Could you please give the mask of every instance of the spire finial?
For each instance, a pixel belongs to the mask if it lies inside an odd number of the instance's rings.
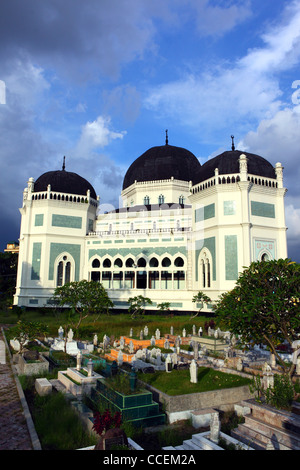
[[[235,149],[234,141],[234,137],[235,136],[231,135],[232,143],[232,151],[236,150]]]
[[[65,158],[66,158],[64,155],[63,162],[62,171],[66,170],[65,169]]]
[[[166,145],[168,145],[168,130],[164,131],[166,132]]]

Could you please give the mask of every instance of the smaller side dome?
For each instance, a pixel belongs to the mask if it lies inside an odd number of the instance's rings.
[[[238,150],[232,150],[230,151],[226,151],[219,155],[209,160],[203,164],[198,174],[197,183],[202,182],[214,176],[216,167],[219,171],[219,175],[232,174],[239,173],[239,159],[242,154],[247,156],[248,173],[251,174],[263,177],[276,179],[276,175],[274,167],[264,158],[258,155]]]
[[[82,195],[86,195],[88,190],[90,190],[90,195],[93,199],[97,199],[96,193],[92,185],[85,179],[79,175],[75,173],[66,171],[63,168],[62,170],[52,171],[47,172],[41,175],[36,181],[34,185],[34,192],[48,191],[47,190],[48,185],[51,185],[51,190],[54,191],[64,193]]]

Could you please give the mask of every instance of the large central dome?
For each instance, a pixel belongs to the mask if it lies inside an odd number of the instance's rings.
[[[172,178],[184,181],[196,181],[198,172],[202,166],[196,156],[189,151],[183,148],[166,144],[162,146],[153,147],[148,150],[133,162],[127,171],[123,183],[123,190],[127,188],[135,182],[152,181],[168,179]]]

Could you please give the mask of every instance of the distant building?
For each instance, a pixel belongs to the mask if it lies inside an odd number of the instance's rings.
[[[202,290],[214,301],[225,291],[233,288],[240,272],[253,261],[287,257],[286,230],[284,204],[283,168],[280,163],[273,165],[260,156],[232,148],[201,165],[195,155],[185,149],[169,145],[167,139],[165,145],[151,148],[133,162],[125,175],[121,195],[123,206],[104,214],[97,214],[100,200],[91,184],[80,176],[65,169],[44,173],[35,181],[31,177],[24,191],[20,235],[20,245],[15,304],[26,306],[50,306],[54,288],[70,281],[85,279],[101,282],[117,308],[128,308],[127,298],[140,294],[150,298],[154,305],[169,301],[171,310],[192,311],[198,308],[192,301],[193,295]]]
[[[5,250],[4,248],[4,252],[16,253],[17,255],[19,252],[19,245],[17,243],[13,242],[14,243],[7,243],[7,246]]]

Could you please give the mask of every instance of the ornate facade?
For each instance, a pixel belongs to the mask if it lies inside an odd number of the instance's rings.
[[[20,249],[15,304],[22,306],[50,306],[54,288],[70,281],[85,279],[99,281],[104,285],[117,308],[127,308],[127,298],[140,294],[151,299],[154,305],[169,301],[171,310],[192,311],[198,308],[191,300],[200,289],[214,301],[225,291],[233,288],[240,272],[253,261],[287,257],[286,231],[284,205],[283,168],[279,162],[274,166],[260,156],[232,149],[200,165],[198,159],[186,149],[172,146],[166,141],[165,145],[151,148],[133,162],[125,175],[121,194],[122,206],[106,213],[99,213],[99,200],[93,187],[80,176],[65,170],[65,165],[61,170],[44,173],[35,181],[31,177],[23,194],[23,206],[21,210]]]

